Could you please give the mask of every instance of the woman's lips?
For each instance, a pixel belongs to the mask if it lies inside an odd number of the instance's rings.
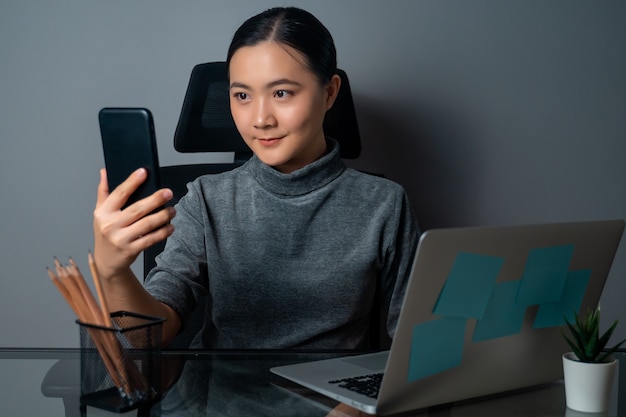
[[[278,143],[281,139],[282,138],[258,138],[259,143],[264,146],[272,146]]]

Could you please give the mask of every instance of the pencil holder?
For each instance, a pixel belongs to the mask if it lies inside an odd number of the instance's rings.
[[[161,396],[161,377],[160,368],[162,323],[165,319],[124,312],[111,313],[112,327],[105,327],[82,322],[77,320],[80,330],[81,360],[81,395],[80,402],[82,411],[89,406],[119,413],[150,405],[159,400]]]

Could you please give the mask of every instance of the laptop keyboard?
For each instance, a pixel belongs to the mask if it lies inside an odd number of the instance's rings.
[[[378,395],[379,390],[382,379],[383,373],[376,373],[362,376],[329,381],[330,384],[335,384],[339,387],[345,388],[375,399]]]

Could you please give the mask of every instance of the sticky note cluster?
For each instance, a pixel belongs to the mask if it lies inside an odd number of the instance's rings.
[[[561,326],[580,308],[591,274],[591,270],[570,270],[570,264],[574,249],[574,244],[530,249],[522,276],[517,280],[497,282],[505,260],[501,257],[463,252],[458,253],[439,295],[433,310],[436,319],[415,326],[413,331],[408,378],[411,382],[461,365],[467,322],[471,319],[476,321],[472,338],[472,343],[518,334],[522,331],[526,310],[532,306],[539,306],[532,327],[539,328]]]

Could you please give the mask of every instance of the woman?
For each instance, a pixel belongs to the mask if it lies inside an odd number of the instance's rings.
[[[297,8],[273,8],[249,19],[236,31],[227,54],[231,111],[238,130],[255,155],[243,166],[231,172],[201,177],[189,185],[188,193],[175,207],[148,214],[172,198],[171,190],[162,190],[121,211],[126,198],[146,177],[141,169],[110,193],[102,170],[94,219],[95,245],[94,254],[112,310],[126,310],[168,318],[162,331],[166,343],[183,327],[200,293],[209,294],[204,329],[197,342],[203,348],[366,348],[370,316],[374,309],[374,294],[380,290],[389,334],[393,335],[419,232],[403,188],[393,182],[349,169],[341,161],[337,142],[324,136],[322,125],[325,113],[332,105],[342,84],[336,72],[336,53],[331,34],[312,14]],[[167,245],[142,287],[129,267],[143,249],[167,237]]]

